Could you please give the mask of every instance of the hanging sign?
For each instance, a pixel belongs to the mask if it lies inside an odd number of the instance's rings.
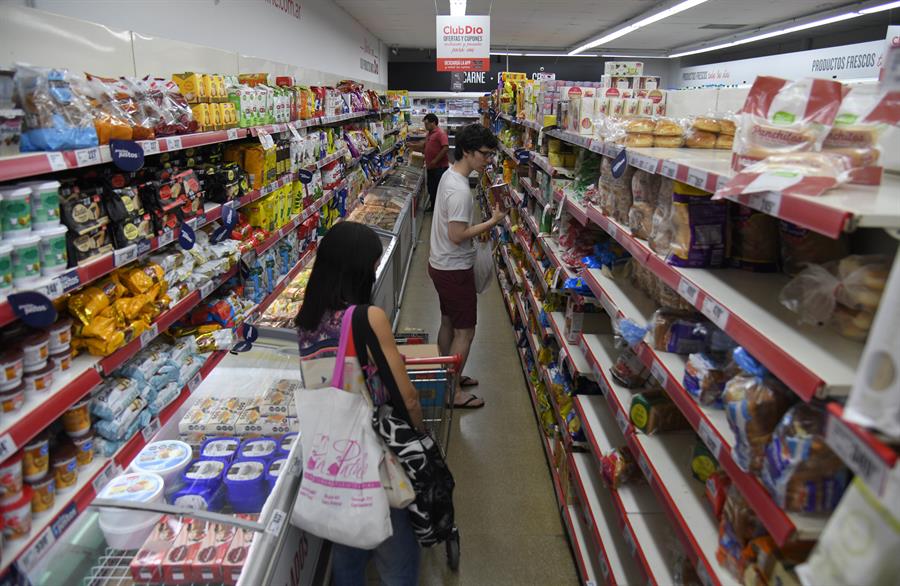
[[[613,177],[618,179],[623,175],[627,167],[627,158],[626,149],[622,149],[615,158],[612,165],[611,169]]]
[[[10,294],[7,299],[10,304],[14,314],[28,326],[42,328],[50,326],[56,320],[57,314],[52,302],[49,298],[42,294],[34,291],[25,291],[25,292]]]
[[[142,146],[136,142],[128,140],[110,140],[109,145],[112,162],[120,169],[127,172],[134,172],[142,168],[144,163],[144,151]]]
[[[300,169],[298,172],[298,178],[300,182],[304,185],[309,184],[312,180],[313,176],[313,172],[307,169]]]
[[[251,343],[254,342],[258,339],[258,329],[250,323],[243,323],[243,339]]]
[[[180,228],[179,241],[181,247],[186,250],[192,249],[195,243],[196,239],[194,231],[188,223],[183,223]]]
[[[436,22],[437,71],[490,71],[490,16],[457,16],[437,15]]]

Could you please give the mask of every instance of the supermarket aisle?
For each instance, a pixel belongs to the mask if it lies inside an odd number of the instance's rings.
[[[449,462],[457,483],[455,495],[456,521],[461,533],[462,554],[458,576],[447,569],[443,546],[424,551],[421,578],[422,585],[484,585],[577,584],[577,574],[561,520],[532,408],[515,349],[514,337],[497,284],[493,283],[489,291],[479,297],[478,329],[466,373],[482,383],[473,390],[487,402],[483,409],[456,411],[449,452]],[[431,217],[427,216],[420,235],[420,244],[415,254],[401,313],[400,327],[423,327],[435,340],[440,321],[438,301],[427,272],[428,247]]]

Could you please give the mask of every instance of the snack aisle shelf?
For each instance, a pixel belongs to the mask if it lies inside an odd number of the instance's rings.
[[[632,236],[629,229],[604,215],[595,206],[588,209],[589,219],[615,239],[639,261],[737,342],[746,348],[799,396],[807,402],[814,397],[846,396],[852,386],[863,349],[862,344],[843,337],[833,331],[798,324],[798,317],[782,305],[772,292],[781,290],[788,280],[785,275],[770,273],[753,273],[736,269],[687,269],[670,266],[643,241]]]
[[[548,314],[549,321],[556,338],[560,346],[568,358],[575,374],[593,380],[595,376],[586,357],[579,345],[570,343],[562,334],[565,324],[565,313],[556,311]]]
[[[554,193],[554,199],[558,202],[564,201],[566,210],[583,226],[586,226],[589,220],[588,209],[583,205],[568,198],[561,192],[557,190]]]
[[[566,278],[576,277],[576,273],[565,264],[562,260],[562,252],[558,244],[548,236],[541,236],[540,240],[547,255],[551,262],[556,268],[564,273]]]

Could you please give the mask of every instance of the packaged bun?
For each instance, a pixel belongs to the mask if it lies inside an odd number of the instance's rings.
[[[726,197],[734,197],[743,194],[770,192],[809,196],[818,196],[847,182],[850,178],[851,164],[848,158],[829,152],[798,152],[794,153],[774,154],[745,167],[716,192],[717,198]]]
[[[725,136],[731,136],[733,137],[736,133],[736,125],[734,120],[727,118],[720,118],[716,120],[718,121],[720,128],[720,135]]]
[[[721,126],[719,121],[713,118],[700,116],[696,116],[692,121],[691,127],[695,130],[716,134],[721,133]]]
[[[685,138],[685,146],[688,148],[697,148],[710,149],[715,148],[716,142],[718,138],[716,134],[706,131],[694,129],[691,129],[687,134]]]
[[[741,112],[734,147],[733,170],[740,171],[752,163],[776,154],[819,151],[829,132],[840,107],[843,95],[843,87],[839,81],[807,78],[792,82],[771,76],[758,76],[748,94]]]
[[[670,352],[678,354],[688,354],[702,352],[706,349],[708,331],[705,325],[705,319],[697,316],[691,312],[684,313],[661,309],[655,312],[651,318],[649,334],[647,342],[652,348],[665,352]]]
[[[674,120],[667,118],[661,118],[656,121],[653,131],[654,136],[681,137],[684,133],[683,128]]]
[[[717,137],[714,148],[721,150],[731,150],[733,147],[733,135],[720,134]]]
[[[652,216],[656,205],[657,195],[659,188],[661,176],[656,174],[640,170],[636,170],[631,181],[633,202],[628,215],[628,224],[634,236],[644,239],[649,239],[652,226]]]
[[[674,235],[674,228],[672,220],[674,191],[674,180],[663,176],[660,181],[660,186],[657,199],[657,205],[651,220],[651,231],[649,242],[651,249],[663,256],[669,255],[672,239]]]
[[[625,131],[630,134],[634,133],[649,134],[653,134],[657,124],[651,118],[636,118],[626,122],[625,127]]]
[[[653,146],[659,148],[679,148],[683,146],[685,141],[684,136],[680,135],[674,136],[660,136],[654,135],[653,140]]]
[[[722,408],[722,397],[727,379],[726,375],[725,360],[713,355],[702,353],[694,353],[689,355],[682,382],[685,389],[697,402],[703,405],[709,405]]]
[[[634,147],[645,147],[649,148],[654,146],[654,135],[647,133],[632,133],[628,132],[625,137],[625,146]]]
[[[666,261],[675,266],[697,268],[722,267],[725,261],[727,213],[726,202],[713,200],[711,194],[675,180],[671,216],[669,220],[672,237]]]

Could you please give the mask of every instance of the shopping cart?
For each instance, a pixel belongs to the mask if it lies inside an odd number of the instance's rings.
[[[409,377],[418,391],[425,426],[446,458],[452,427],[454,395],[459,375],[459,368],[461,360],[459,356],[438,356],[439,352],[436,345],[409,343],[400,345],[400,350],[404,357]],[[460,540],[458,528],[454,526],[451,536],[446,542],[446,552],[449,567],[454,571],[458,569],[460,556]]]

